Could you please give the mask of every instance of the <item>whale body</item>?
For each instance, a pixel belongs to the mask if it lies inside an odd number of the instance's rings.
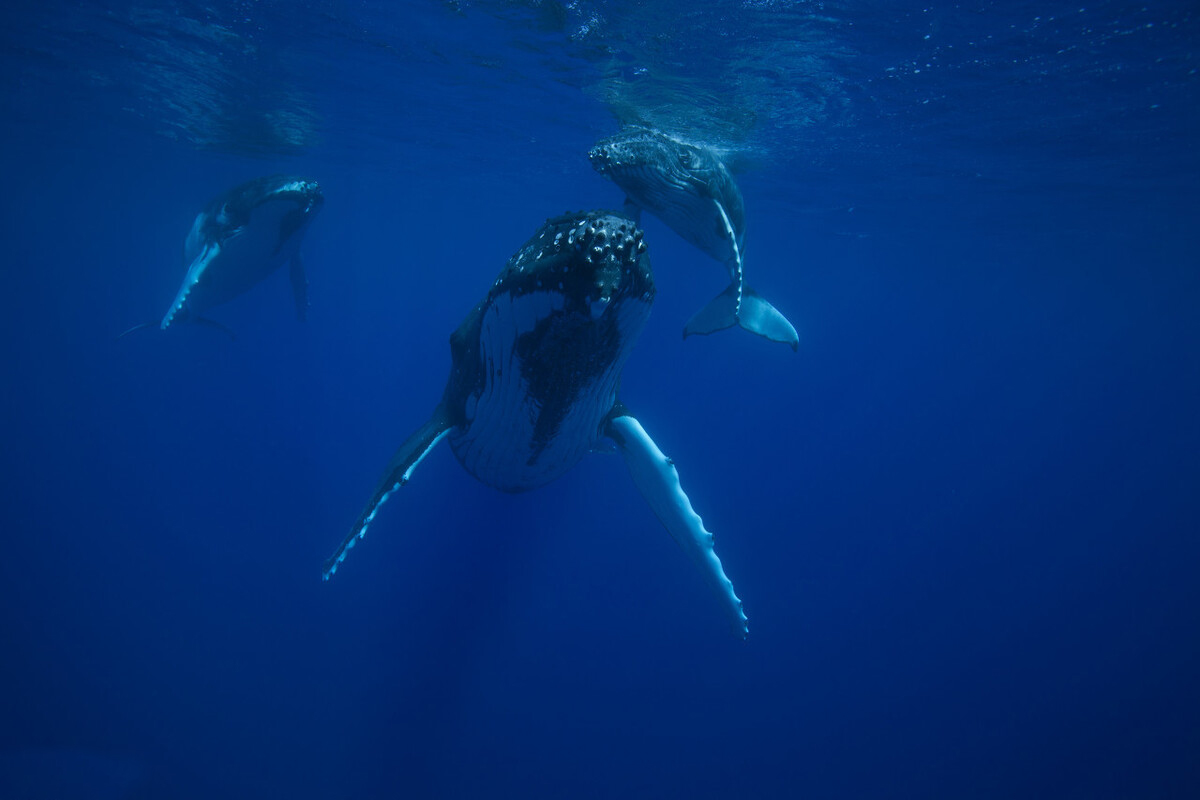
[[[450,337],[452,367],[443,395],[432,416],[400,446],[343,543],[325,564],[324,577],[329,580],[367,529],[388,497],[409,481],[419,462],[445,438],[460,464],[479,481],[506,492],[520,492],[548,484],[610,439],[622,455],[637,486],[668,531],[696,563],[721,602],[737,635],[746,635],[746,619],[741,604],[713,549],[713,540],[683,492],[673,462],[660,451],[635,417],[617,400],[620,373],[650,313],[655,287],[642,232],[631,218],[612,212],[595,211],[550,218],[511,258],[490,289]]]
[[[187,273],[173,301],[158,325],[163,330],[182,322],[214,323],[202,316],[205,312],[243,294],[285,264],[290,264],[290,275],[297,316],[304,321],[308,306],[308,282],[299,248],[308,226],[323,206],[324,200],[319,183],[303,178],[279,175],[256,179],[240,185],[213,199],[196,217],[184,243],[182,259]],[[130,329],[127,333],[154,323],[146,323]]]
[[[712,333],[736,325],[768,339],[788,344],[796,351],[799,337],[788,319],[744,282],[743,265],[745,217],[743,197],[730,171],[713,150],[684,142],[654,130],[634,126],[596,143],[587,154],[594,170],[614,181],[626,194],[627,207],[648,210],[683,238],[725,266],[730,279],[729,287],[691,318],[684,329],[684,335]]]

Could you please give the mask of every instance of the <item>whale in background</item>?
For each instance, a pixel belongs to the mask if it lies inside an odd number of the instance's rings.
[[[655,290],[642,232],[631,218],[610,212],[582,212],[548,220],[508,262],[488,292],[450,337],[452,367],[442,398],[429,419],[399,447],[354,525],[323,569],[328,580],[367,530],[387,498],[409,481],[421,460],[444,438],[462,466],[479,481],[507,492],[521,492],[552,482],[591,452],[614,442],[640,492],[675,540],[694,561],[723,606],[736,636],[745,637],[747,628],[742,606],[713,549],[713,540],[682,489],[674,463],[661,452],[638,421],[617,399],[621,371],[650,313]]]
[[[193,322],[220,326],[202,316],[209,310],[241,295],[285,264],[290,264],[290,276],[297,316],[304,321],[308,306],[308,282],[299,247],[308,227],[323,205],[324,200],[320,185],[312,180],[291,176],[269,176],[244,183],[215,198],[197,216],[184,242],[183,257],[186,274],[174,300],[161,320],[134,326],[121,335],[156,324],[163,330],[182,322]]]
[[[683,238],[727,267],[731,284],[687,322],[683,335],[707,334],[736,325],[768,339],[788,344],[795,351],[798,347],[798,336],[790,321],[743,281],[743,249],[745,217],[742,195],[729,170],[713,151],[677,140],[651,129],[632,127],[594,144],[588,155],[594,170],[614,181],[626,194],[626,206],[648,210]]]

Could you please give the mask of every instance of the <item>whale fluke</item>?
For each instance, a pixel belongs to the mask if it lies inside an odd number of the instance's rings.
[[[693,335],[707,335],[736,325],[769,340],[788,344],[794,351],[798,350],[799,337],[795,329],[787,319],[764,298],[748,286],[743,286],[739,312],[734,310],[737,304],[737,285],[731,284],[690,319],[683,329],[683,338]]]

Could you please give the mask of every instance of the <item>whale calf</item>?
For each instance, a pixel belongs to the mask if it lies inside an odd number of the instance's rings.
[[[217,325],[201,316],[207,311],[244,293],[286,263],[290,263],[290,277],[298,319],[305,320],[308,306],[308,283],[299,248],[308,226],[323,206],[324,198],[320,187],[315,181],[292,176],[277,175],[256,179],[240,185],[215,198],[197,216],[184,242],[183,257],[186,274],[174,300],[160,322],[144,323],[129,329],[121,335],[156,324],[163,330],[182,322],[196,322]]]
[[[798,347],[798,336],[790,321],[746,284],[743,276],[744,206],[741,192],[725,164],[711,150],[677,140],[650,129],[632,127],[596,143],[587,154],[594,170],[614,181],[627,195],[627,206],[647,210],[690,243],[723,264],[729,273],[730,285],[699,312],[685,325],[684,336],[710,333],[737,325],[767,339],[788,344],[795,351]]]
[[[450,337],[452,368],[441,399],[430,417],[399,447],[348,535],[323,568],[328,580],[363,536],[388,497],[410,480],[420,461],[444,439],[466,471],[485,484],[512,493],[547,485],[610,439],[622,455],[636,486],[673,538],[695,562],[723,606],[735,634],[743,638],[748,628],[742,606],[713,549],[713,540],[682,489],[674,463],[661,452],[636,418],[618,401],[618,386],[622,369],[648,317],[656,290],[642,232],[631,218],[609,211],[571,213],[548,221],[510,259],[490,289]]]

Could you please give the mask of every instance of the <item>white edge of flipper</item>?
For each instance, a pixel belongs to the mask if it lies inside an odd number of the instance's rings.
[[[444,407],[439,405],[430,419],[401,445],[387,466],[377,487],[367,504],[348,534],[336,551],[325,563],[323,570],[323,580],[330,580],[353,546],[364,537],[379,509],[392,493],[408,482],[416,468],[428,453],[449,433],[453,426]]]
[[[746,638],[748,626],[742,602],[738,597],[715,552],[713,535],[705,529],[701,518],[694,510],[680,483],[678,472],[671,459],[663,454],[635,417],[618,410],[608,421],[606,433],[616,442],[636,486],[671,536],[700,568],[706,581],[719,598],[729,617],[732,631],[738,638]]]
[[[171,325],[182,310],[193,287],[198,283],[206,268],[221,252],[220,244],[214,243],[205,247],[190,264],[188,270],[175,298],[160,324],[160,329],[165,330]]]
[[[732,266],[732,282],[735,287],[733,314],[735,321],[740,319],[744,282],[743,261],[740,247],[734,230],[727,214],[721,202],[714,199],[714,203],[723,223],[726,234],[729,238],[734,256],[734,262]]]

